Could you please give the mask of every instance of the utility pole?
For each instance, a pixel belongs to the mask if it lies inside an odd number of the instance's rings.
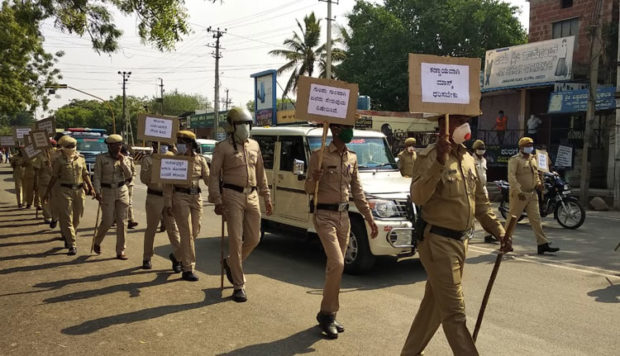
[[[592,134],[592,126],[596,108],[596,97],[598,82],[599,61],[601,53],[601,35],[600,16],[602,5],[602,0],[597,0],[593,13],[592,12],[591,39],[590,68],[590,79],[588,103],[586,115],[582,154],[580,185],[580,200],[583,206],[588,206],[590,178],[589,154],[590,142],[590,138]]]
[[[609,153],[614,155],[614,198],[613,205],[616,210],[620,209],[620,27],[619,25],[618,34],[618,50],[616,68],[617,73],[616,90],[615,96],[616,100],[616,119],[615,124],[614,151]],[[620,8],[619,10],[619,16],[620,14]]]
[[[332,41],[331,39],[332,33],[331,27],[333,19],[332,16],[332,8],[331,6],[333,1],[337,6],[339,0],[318,0],[322,2],[327,2],[327,30],[326,53],[326,78],[332,79],[331,69],[332,55]]]
[[[229,110],[229,106],[232,102],[231,98],[230,100],[229,97],[229,89],[227,89],[225,90],[226,94],[226,98],[223,102],[225,105],[225,110],[227,111]]]
[[[125,132],[124,136],[128,143],[129,141],[129,128],[130,126],[128,118],[127,120],[126,103],[126,84],[132,72],[118,71],[118,75],[122,75],[123,79],[122,86],[122,91],[123,95],[122,102],[122,114],[125,126],[124,127]]]
[[[162,78],[158,78],[160,81],[160,85],[159,83],[160,89],[160,114],[163,115],[164,115],[164,91],[163,87],[164,87]]]
[[[215,48],[214,59],[215,57],[215,82],[214,105],[214,127],[213,138],[217,140],[217,134],[219,119],[219,88],[220,84],[219,77],[219,59],[221,58],[220,51],[220,39],[227,31],[228,29],[220,30],[220,28],[214,29],[210,26],[207,28],[207,32],[213,33],[213,37],[216,41],[215,46],[211,45],[207,46],[210,47]]]

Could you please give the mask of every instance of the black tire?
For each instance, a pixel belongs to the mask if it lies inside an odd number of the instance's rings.
[[[554,212],[554,217],[559,224],[563,227],[569,229],[577,229],[584,223],[586,215],[585,210],[577,199],[572,197],[570,198],[564,199],[564,205],[571,211],[566,212],[562,204],[557,204],[556,208]]]
[[[499,210],[502,217],[506,220],[508,215],[509,210],[508,203],[504,200],[503,199],[500,203],[498,210]],[[518,219],[519,222],[525,218],[525,215],[522,213],[520,217]]]
[[[370,250],[368,241],[368,237],[364,220],[358,216],[351,216],[350,219],[351,225],[351,229],[348,246],[344,256],[345,262],[344,271],[348,274],[363,274],[371,270],[375,262],[375,257]]]

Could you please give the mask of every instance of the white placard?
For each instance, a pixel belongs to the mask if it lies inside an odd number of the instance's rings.
[[[422,102],[458,104],[469,104],[470,100],[469,91],[469,66],[438,63],[425,63],[421,63],[422,97]]]
[[[31,159],[33,158],[40,153],[41,153],[41,150],[35,148],[33,144],[31,144],[24,147],[24,151],[27,157],[27,158]]]
[[[188,168],[189,162],[185,160],[171,159],[161,158],[160,174],[160,178],[162,181],[169,180],[187,180],[188,176]]]
[[[16,127],[15,129],[16,137],[18,140],[23,138],[24,135],[28,135],[32,129],[29,127]]]
[[[542,168],[547,167],[548,165],[547,161],[547,157],[546,153],[538,153],[538,166]]]
[[[169,120],[160,118],[146,116],[145,121],[145,130],[144,132],[145,136],[150,136],[169,139],[172,138],[173,128],[173,120]]]
[[[0,146],[6,147],[10,147],[15,146],[15,140],[13,136],[0,136]]]
[[[572,147],[568,146],[559,145],[558,148],[558,152],[556,157],[555,164],[558,167],[572,167]]]
[[[347,115],[350,91],[349,89],[331,87],[313,83],[310,86],[310,90],[308,102],[308,113],[312,114],[332,117],[336,118],[345,119]]]

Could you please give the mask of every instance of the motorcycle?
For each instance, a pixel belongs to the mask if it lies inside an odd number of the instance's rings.
[[[549,173],[544,173],[544,194],[539,193],[539,202],[540,216],[545,217],[553,212],[555,218],[562,227],[570,229],[576,229],[580,227],[585,220],[586,214],[584,209],[577,198],[571,195],[570,187],[560,176],[557,172],[551,172]],[[509,211],[509,183],[504,180],[494,181],[502,194],[502,199],[500,203],[499,210],[502,217],[506,218]],[[518,219],[520,221],[527,216],[525,210]]]

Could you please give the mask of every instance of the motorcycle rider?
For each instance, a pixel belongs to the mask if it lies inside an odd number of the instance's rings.
[[[509,207],[509,214],[519,217],[525,209],[535,234],[538,246],[538,254],[542,255],[546,252],[556,252],[560,249],[549,246],[550,242],[545,235],[542,228],[537,191],[542,191],[543,187],[537,167],[537,163],[533,154],[533,139],[528,137],[523,137],[518,141],[519,153],[511,157],[508,162],[508,179],[510,186]]]

